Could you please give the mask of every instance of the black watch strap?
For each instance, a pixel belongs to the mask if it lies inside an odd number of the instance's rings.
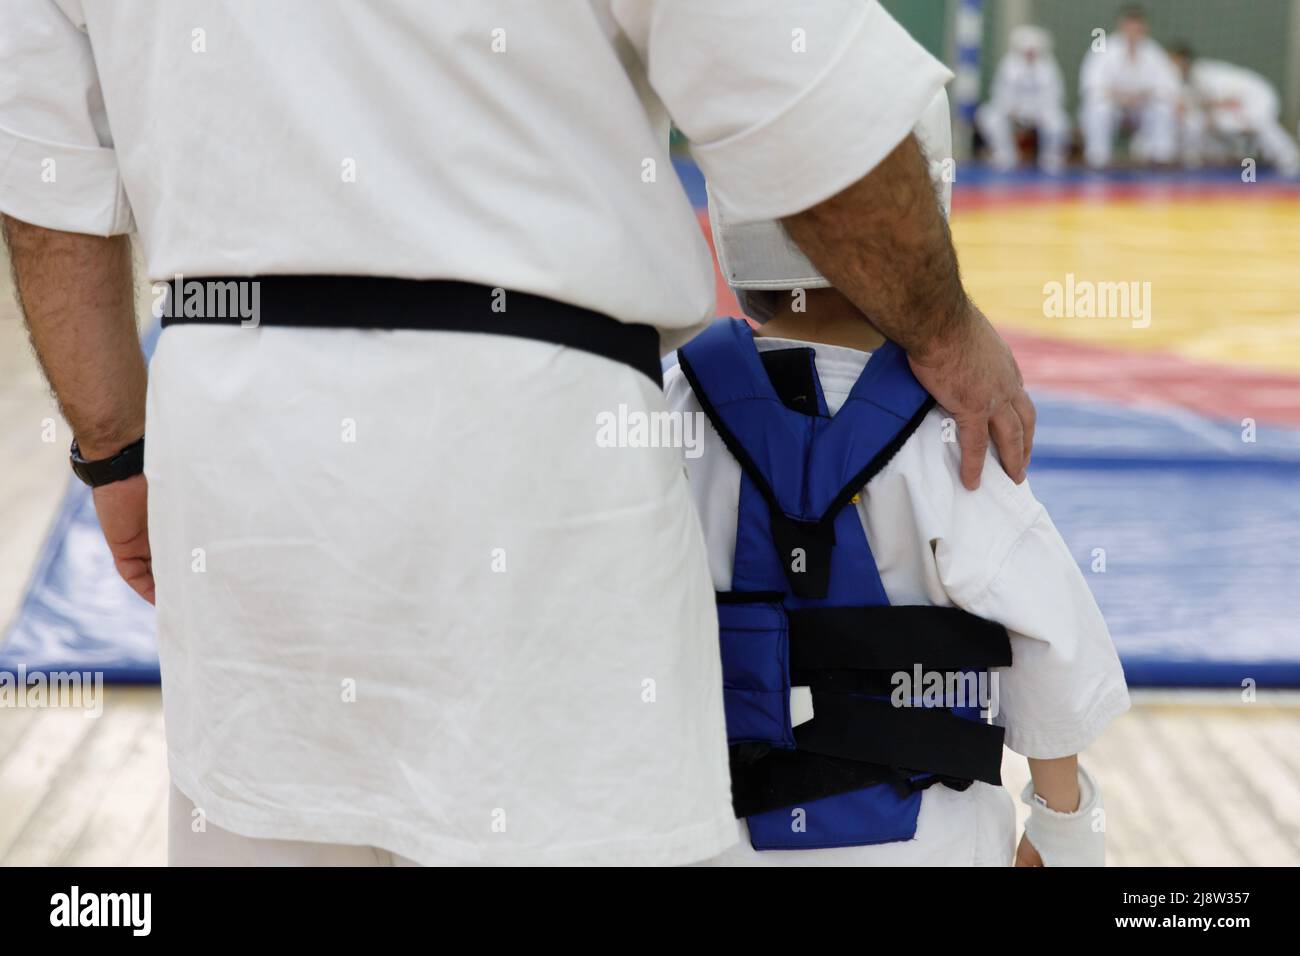
[[[87,461],[81,455],[75,439],[72,444],[70,458],[73,471],[83,482],[93,488],[132,477],[142,473],[144,469],[144,437],[125,447],[111,457],[95,461]]]

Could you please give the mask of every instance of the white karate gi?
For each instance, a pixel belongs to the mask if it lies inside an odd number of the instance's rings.
[[[1264,77],[1247,68],[1217,60],[1196,59],[1187,76],[1189,108],[1184,115],[1183,130],[1189,160],[1198,161],[1215,153],[1215,139],[1253,136],[1261,157],[1288,175],[1300,170],[1300,153],[1295,142],[1279,121],[1279,100],[1275,90]]]
[[[1069,123],[1064,107],[1064,89],[1060,68],[1051,52],[1046,33],[1036,28],[1019,28],[1013,33],[1011,48],[999,65],[994,78],[990,99],[978,108],[975,121],[991,149],[993,164],[1003,169],[1014,167],[1017,158],[1014,137],[1014,126],[1018,124],[1036,127],[1039,140],[1039,163],[1046,171],[1058,171],[1063,165]]]
[[[1080,122],[1084,140],[1085,159],[1090,167],[1101,168],[1110,164],[1114,138],[1122,121],[1128,117],[1136,126],[1131,148],[1136,159],[1148,162],[1167,163],[1175,160],[1177,149],[1176,112],[1180,83],[1175,66],[1160,45],[1147,37],[1133,47],[1116,31],[1107,36],[1105,50],[1101,52],[1090,50],[1083,60],[1080,77]]]
[[[1045,759],[1075,754],[1085,749],[1130,704],[1123,673],[1104,621],[1078,565],[1028,484],[1013,484],[990,449],[978,491],[964,490],[959,479],[960,451],[945,423],[949,413],[936,407],[867,488],[856,506],[891,603],[954,606],[1005,625],[1012,636],[1013,667],[999,671],[997,724],[1006,727],[1006,746],[1022,755]],[[960,794],[939,785],[926,790],[914,840],[864,847],[791,851],[755,851],[746,839],[713,862],[722,865],[822,864],[831,865],[1009,865],[1015,848],[1014,815],[1010,796],[1001,788],[978,783]],[[710,425],[704,428],[699,457],[685,459],[693,499],[700,512],[715,589],[730,590],[741,470]],[[836,413],[870,357],[866,352],[816,344],[816,367],[829,410]],[[677,412],[703,413],[681,370],[674,367],[665,378],[668,406]],[[803,342],[757,337],[758,350],[807,346]]]

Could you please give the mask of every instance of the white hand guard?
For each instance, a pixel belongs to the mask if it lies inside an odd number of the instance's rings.
[[[1034,793],[1032,780],[1022,791],[1021,800],[1030,807],[1031,812],[1024,832],[1041,857],[1045,866],[1104,866],[1105,859],[1104,809],[1099,787],[1083,767],[1078,767],[1080,802],[1078,809],[1072,813],[1063,813],[1051,810]]]

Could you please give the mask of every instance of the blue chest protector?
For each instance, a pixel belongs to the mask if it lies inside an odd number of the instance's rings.
[[[744,321],[717,322],[678,352],[682,371],[718,434],[742,468],[731,591],[717,595],[734,808],[747,822],[755,849],[805,849],[882,843],[913,838],[924,788],[937,782],[962,790],[974,779],[998,784],[1003,732],[982,720],[983,672],[1012,663],[1006,629],[957,609],[922,606],[891,607],[858,514],[849,505],[915,430],[934,402],[912,375],[903,351],[889,342],[874,352],[841,409],[831,418],[817,379],[812,348],[758,352]],[[790,686],[811,687],[814,718],[791,727]]]

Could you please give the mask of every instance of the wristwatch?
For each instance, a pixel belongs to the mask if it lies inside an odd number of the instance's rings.
[[[70,455],[72,470],[84,483],[93,488],[132,477],[142,473],[144,468],[144,437],[125,447],[111,457],[95,461],[87,461],[81,455],[75,439],[72,443]]]

